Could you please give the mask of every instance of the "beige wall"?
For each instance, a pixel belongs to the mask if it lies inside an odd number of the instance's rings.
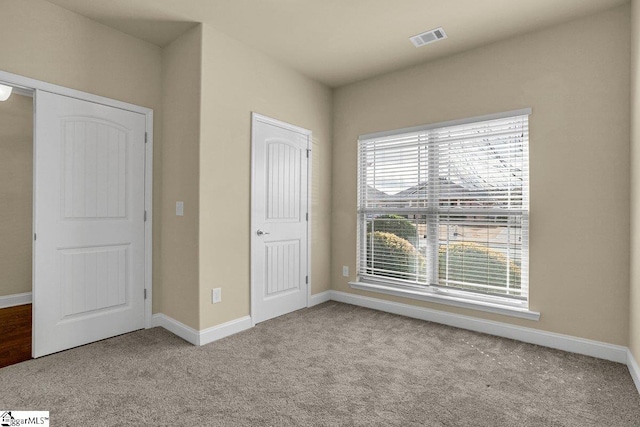
[[[163,243],[160,265],[162,278],[161,297],[162,303],[161,312],[195,329],[199,329],[198,306],[198,258],[199,172],[201,66],[202,28],[198,26],[184,34],[164,49],[162,64],[163,88],[163,166],[162,170],[163,188],[161,234]],[[184,201],[184,216],[175,216],[175,205],[177,201]]]
[[[627,345],[629,325],[629,112],[630,23],[628,5],[600,14],[494,44],[451,57],[340,88],[334,94],[332,254],[331,275],[333,289],[402,302],[622,345]],[[341,274],[341,265],[348,265],[355,274],[356,254],[356,170],[357,138],[360,134],[437,122],[517,109],[532,106],[530,121],[530,187],[531,191],[530,234],[530,308],[542,313],[538,322],[398,298],[352,290]]]
[[[631,18],[632,26],[631,49],[631,231],[630,235],[631,239],[631,273],[629,347],[636,360],[640,362],[640,0],[633,0]]]
[[[322,85],[292,70],[205,25],[203,43],[202,129],[200,156],[200,329],[205,328],[250,314],[250,257],[251,147],[251,111],[256,112],[309,129],[313,132],[312,225],[312,273],[311,277],[312,293],[318,293],[329,289],[329,260],[331,164],[331,91]],[[222,302],[214,305],[210,301],[211,288],[222,287]]]
[[[154,109],[154,221],[160,222],[162,147],[161,140],[161,49],[148,43],[124,34],[42,0],[1,0],[0,5],[0,16],[4,17],[0,26],[0,70],[147,107]],[[160,227],[155,226],[154,231],[154,289],[158,287],[160,280]],[[159,309],[154,297],[154,312]]]
[[[6,102],[0,102],[0,271],[0,296],[31,292],[32,288],[32,236],[33,142],[33,98],[14,94]]]

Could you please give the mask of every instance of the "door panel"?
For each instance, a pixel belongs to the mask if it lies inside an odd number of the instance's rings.
[[[300,148],[289,144],[288,141],[283,141],[276,139],[269,139],[265,141],[267,148],[267,158],[265,164],[268,176],[266,200],[267,206],[267,221],[283,220],[299,222],[301,209],[300,200],[301,163]]]
[[[144,221],[145,115],[39,91],[36,95],[35,207],[34,284],[34,358],[142,328],[144,324]]]
[[[127,149],[127,135],[126,131],[109,123],[90,118],[65,120],[61,123],[63,135],[63,155],[62,172],[64,179],[62,190],[64,219],[88,218],[126,218],[126,199],[127,177],[126,171]]]
[[[308,149],[310,138],[309,132],[254,114],[253,125],[253,186],[252,209],[252,317],[256,323],[306,307],[308,290],[307,275],[308,238],[307,233],[308,191],[307,185],[308,177]]]
[[[300,290],[300,240],[287,240],[289,241],[271,242],[265,244],[266,250],[264,293],[265,299],[286,291],[295,290]]]
[[[125,305],[130,298],[131,291],[128,276],[127,261],[130,257],[128,249],[129,245],[124,246],[87,248],[60,250],[61,262],[61,282],[64,308],[62,320],[73,317],[78,314],[85,314],[91,312],[117,308]]]

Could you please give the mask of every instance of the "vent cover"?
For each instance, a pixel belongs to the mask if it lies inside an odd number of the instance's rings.
[[[420,47],[434,42],[440,40],[447,38],[447,36],[442,27],[441,27],[410,37],[410,41],[417,47]]]

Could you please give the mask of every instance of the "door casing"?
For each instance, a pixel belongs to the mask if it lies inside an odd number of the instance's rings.
[[[250,253],[253,253],[254,242],[256,238],[254,234],[259,225],[257,219],[254,215],[253,208],[256,192],[258,188],[254,165],[255,165],[256,123],[259,122],[270,124],[305,135],[308,139],[307,150],[308,154],[307,171],[307,212],[310,214],[307,222],[307,272],[308,280],[306,298],[306,306],[310,307],[310,300],[312,284],[311,265],[311,226],[312,218],[311,201],[313,150],[311,149],[312,143],[312,131],[254,112],[252,112],[251,141],[252,151],[251,166],[251,219],[250,230],[251,242]],[[252,327],[256,324],[254,316],[257,296],[255,294],[256,278],[253,270],[250,266],[250,290],[251,300],[250,305]]]
[[[146,296],[144,307],[145,313],[145,328],[152,328],[152,300],[153,296],[152,283],[152,250],[153,202],[152,197],[153,191],[153,110],[148,108],[76,90],[7,72],[0,70],[0,84],[5,84],[21,89],[34,91],[34,108],[37,101],[36,90],[52,93],[94,103],[134,112],[144,115],[146,124],[145,165],[144,179],[145,205],[146,218],[145,227],[145,274],[144,285]],[[35,291],[35,266],[37,261],[32,240],[32,271],[34,272],[32,280],[32,291]],[[34,118],[34,181],[34,187],[37,185],[35,178],[35,159],[36,147],[39,142],[39,137],[35,131],[35,115]],[[36,202],[35,197],[36,192],[34,188],[33,213],[33,232],[37,233],[37,225],[35,221]],[[38,309],[34,304],[33,311]],[[37,325],[33,324],[34,330]]]

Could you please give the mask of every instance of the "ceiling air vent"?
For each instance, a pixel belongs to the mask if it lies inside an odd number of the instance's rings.
[[[440,40],[447,38],[447,36],[442,27],[438,27],[440,28],[435,29],[410,37],[410,41],[417,47],[420,47],[434,42]]]

